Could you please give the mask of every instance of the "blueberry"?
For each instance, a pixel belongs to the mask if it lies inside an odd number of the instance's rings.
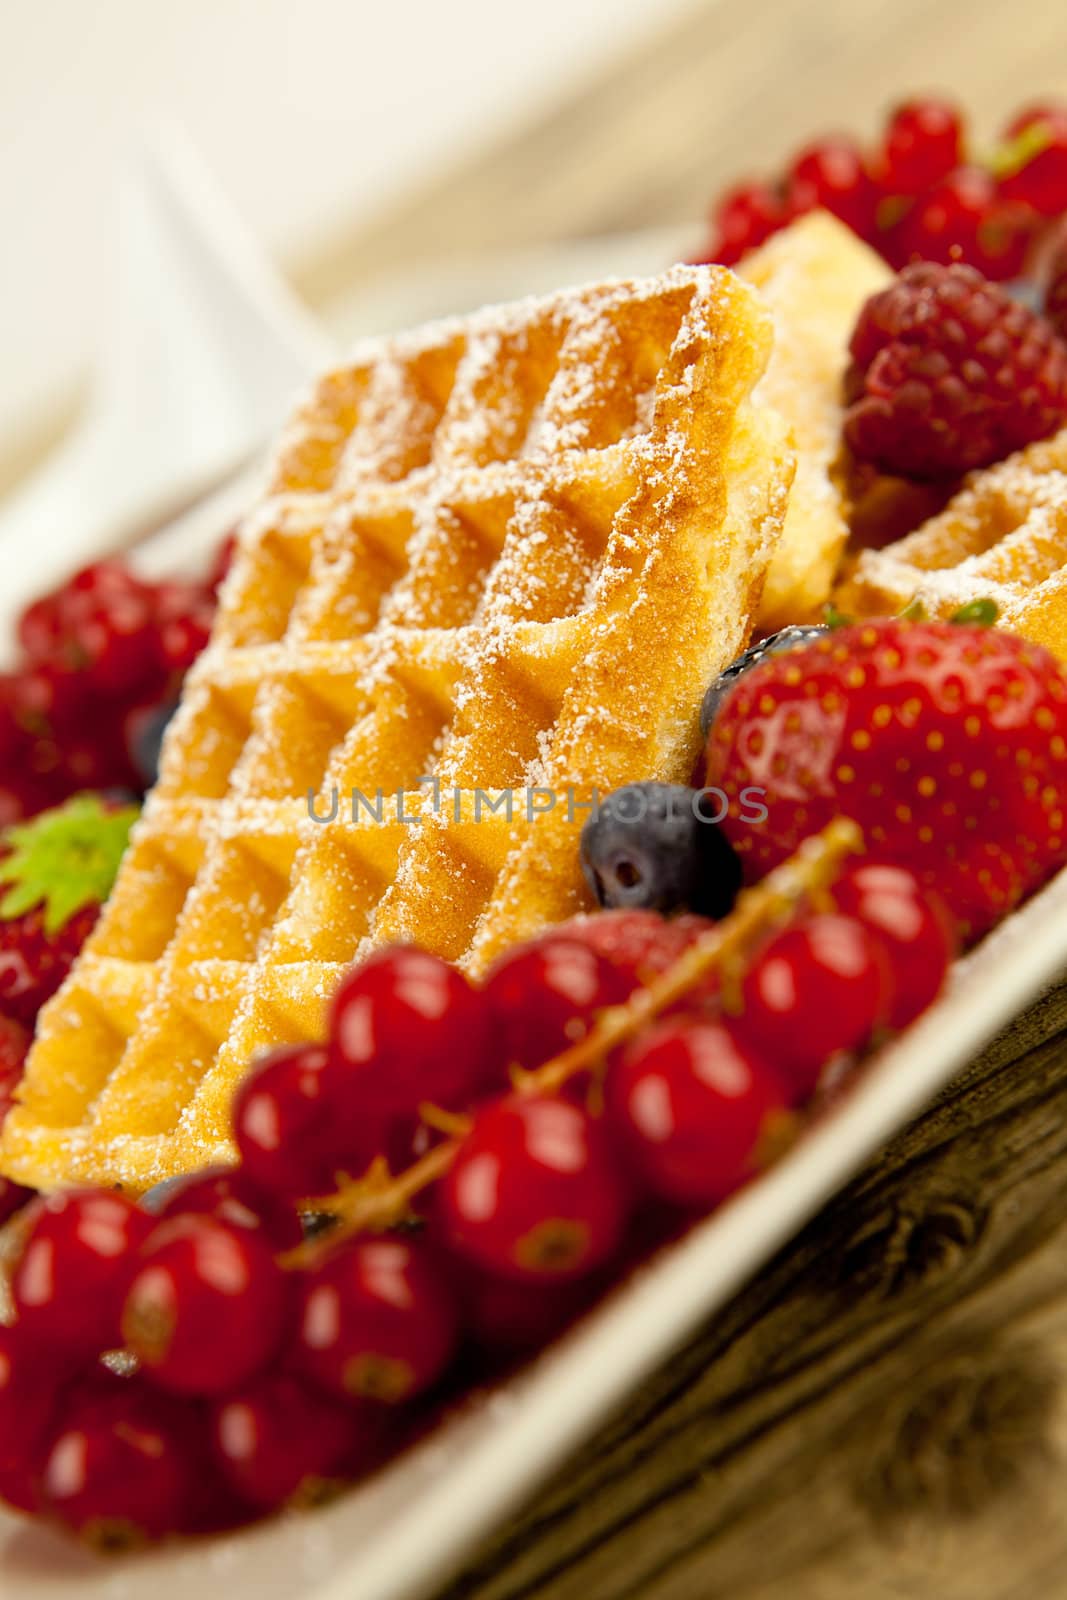
[[[581,857],[584,874],[600,905],[615,908],[642,908],[666,911],[684,907],[711,917],[724,916],[732,906],[741,882],[741,864],[723,834],[703,811],[700,791],[681,786],[649,782],[629,784],[608,796],[585,824],[581,839]]]
[[[1028,278],[1018,278],[1001,285],[1010,298],[1037,314],[1042,314],[1044,310],[1044,295],[1036,280]]]
[[[825,635],[829,630],[827,626],[820,624],[792,625],[778,631],[753,645],[717,676],[706,691],[701,707],[700,722],[702,736],[706,740],[723,699],[740,677],[768,656],[805,645]]]
[[[176,709],[176,703],[167,702],[157,707],[153,707],[135,715],[129,736],[130,755],[135,769],[143,780],[145,788],[150,788],[157,782],[161,750],[166,729]]]
[[[152,1215],[159,1215],[175,1191],[187,1183],[187,1178],[181,1174],[159,1182],[144,1193],[139,1202],[141,1209]]]

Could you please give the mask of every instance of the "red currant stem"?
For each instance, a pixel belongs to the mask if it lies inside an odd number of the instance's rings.
[[[306,1240],[278,1257],[280,1264],[287,1268],[309,1267],[327,1255],[338,1242],[364,1231],[383,1231],[395,1226],[409,1216],[412,1199],[446,1173],[459,1147],[460,1139],[452,1139],[437,1146],[404,1172],[393,1176],[382,1158],[377,1158],[362,1179],[344,1181],[334,1194],[301,1200],[299,1210],[333,1216],[339,1225],[321,1239]]]
[[[430,1103],[422,1103],[419,1107],[419,1118],[424,1125],[450,1137],[462,1138],[470,1129],[472,1122],[471,1116],[445,1109]]]
[[[1047,148],[1052,138],[1052,131],[1046,119],[1038,118],[1029,124],[1011,139],[1000,144],[981,163],[997,181],[1014,176]]]
[[[520,1076],[516,1087],[523,1093],[554,1093],[576,1074],[586,1070],[675,1003],[713,971],[739,956],[757,934],[791,914],[799,899],[821,892],[833,880],[841,859],[862,849],[862,833],[854,822],[840,817],[803,843],[795,854],[753,888],[742,892],[731,915],[694,942],[666,972],[618,1006],[604,1010],[586,1036],[540,1069]]]
[[[21,1257],[36,1215],[36,1207],[26,1205],[15,1213],[0,1229],[0,1326],[11,1326],[15,1320],[14,1306],[11,1295],[11,1276]]]
[[[670,1007],[719,966],[738,959],[756,936],[789,917],[803,898],[822,893],[833,880],[842,859],[863,849],[863,837],[857,823],[840,817],[802,843],[796,853],[755,886],[743,892],[729,917],[695,941],[664,974],[634,993],[624,1004],[603,1010],[585,1037],[537,1070],[512,1073],[517,1090],[525,1094],[554,1094],[575,1075],[593,1069],[605,1056]],[[338,1242],[363,1231],[388,1229],[407,1217],[414,1197],[446,1174],[458,1150],[470,1119],[424,1106],[443,1122],[455,1120],[460,1137],[450,1137],[401,1174],[392,1177],[383,1159],[377,1159],[360,1180],[343,1182],[335,1194],[302,1200],[300,1209],[333,1216],[339,1225],[321,1239],[308,1240],[278,1258],[283,1266],[303,1269],[329,1253]]]

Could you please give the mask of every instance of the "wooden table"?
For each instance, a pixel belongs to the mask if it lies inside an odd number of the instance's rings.
[[[1067,1125],[1067,988],[1038,1005],[789,1248],[476,1558],[447,1592],[449,1600],[879,1600],[1054,1600],[1067,1592]],[[1059,0],[748,0],[739,6],[716,2],[696,6],[651,43],[530,126],[302,267],[299,282],[315,302],[411,261],[698,217],[719,182],[773,167],[805,138],[837,126],[870,133],[885,102],[917,88],[946,85],[966,97],[985,136],[1014,105],[1040,94],[1067,94],[1067,14]],[[537,17],[533,3],[516,9],[516,48]]]

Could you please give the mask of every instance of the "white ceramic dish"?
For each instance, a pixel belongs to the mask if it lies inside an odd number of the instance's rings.
[[[500,1391],[480,1397],[389,1469],[321,1513],[277,1519],[239,1536],[153,1551],[113,1563],[94,1558],[40,1528],[0,1513],[0,1593],[28,1600],[202,1600],[415,1600],[435,1594],[470,1550],[656,1367],[788,1239],[1007,1022],[1067,967],[1067,871],[958,966],[948,993],[911,1030],[872,1061],[852,1093],[773,1170],[648,1265],[565,1338]],[[156,538],[141,552],[145,566],[162,572],[202,559],[253,492],[248,475]],[[46,588],[58,574],[41,571],[40,588]]]

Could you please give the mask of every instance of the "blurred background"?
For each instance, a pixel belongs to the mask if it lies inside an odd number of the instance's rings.
[[[868,136],[888,101],[918,87],[955,90],[986,127],[1021,99],[1067,90],[1067,28],[1050,0],[1021,0],[1008,11],[996,0],[681,0],[544,0],[522,7],[491,0],[381,4],[355,0],[45,0],[24,6],[0,7],[0,207],[5,220],[0,303],[0,492],[14,484],[62,433],[84,397],[86,375],[113,327],[104,316],[116,277],[116,199],[120,181],[146,136],[162,122],[182,129],[234,209],[307,303],[342,333],[469,299],[482,284],[464,279],[457,264],[562,240],[668,224],[664,248],[688,237],[699,246],[704,205],[723,180],[779,165],[806,137],[838,125]],[[567,264],[488,277],[487,286],[552,282]],[[438,297],[407,293],[412,281],[437,272]]]

